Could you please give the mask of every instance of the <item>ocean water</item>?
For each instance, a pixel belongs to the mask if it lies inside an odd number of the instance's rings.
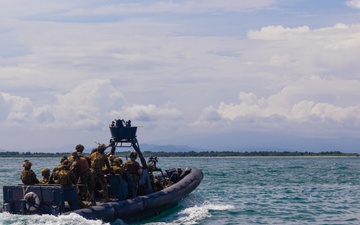
[[[175,167],[196,167],[203,170],[204,179],[198,188],[188,196],[183,199],[177,207],[158,216],[136,224],[158,225],[173,224],[171,225],[212,224],[216,225],[221,224],[360,224],[360,158],[343,158],[339,157],[325,158],[164,158],[160,157],[157,166],[163,169]],[[75,224],[105,224],[101,221],[91,221],[73,214],[66,216],[23,216],[0,213],[0,224],[47,224]],[[21,166],[24,158],[0,158],[0,185],[20,183]],[[40,170],[45,167],[52,168],[58,164],[60,159],[54,158],[31,158],[34,170],[40,179]],[[120,219],[110,224],[124,224]],[[1,188],[0,192],[1,206],[3,193]]]

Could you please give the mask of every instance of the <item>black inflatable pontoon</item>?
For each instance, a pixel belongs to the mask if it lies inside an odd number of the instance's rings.
[[[124,176],[110,174],[107,176],[108,182],[108,191],[111,201],[105,202],[101,199],[97,199],[97,205],[84,208],[80,208],[78,200],[76,184],[65,187],[57,184],[21,185],[23,184],[9,186],[7,185],[3,186],[3,206],[2,211],[22,215],[41,214],[64,215],[72,213],[76,213],[88,219],[100,219],[105,222],[109,222],[120,219],[126,222],[136,222],[160,214],[164,211],[170,209],[178,204],[179,200],[191,193],[200,183],[203,178],[203,172],[196,168],[174,168],[163,171],[155,166],[154,176],[163,184],[167,184],[165,188],[156,192],[153,191],[148,172],[147,164],[140,150],[136,137],[136,133],[137,127],[131,127],[130,121],[116,120],[110,126],[111,136],[110,143],[112,147],[111,151],[115,152],[116,147],[127,147],[133,147],[138,154],[142,165],[142,175],[140,176],[139,187],[142,187],[143,194],[137,196],[134,192],[134,182],[129,174],[125,173]],[[130,143],[130,146],[125,146],[124,143]]]

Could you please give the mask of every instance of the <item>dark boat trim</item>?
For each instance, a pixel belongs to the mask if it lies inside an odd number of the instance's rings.
[[[178,182],[163,190],[148,195],[135,197],[136,198],[118,201],[114,201],[95,206],[68,212],[64,214],[76,213],[88,219],[100,219],[106,222],[110,222],[120,218],[126,222],[135,222],[153,216],[161,214],[165,210],[175,207],[179,200],[191,193],[200,183],[203,177],[202,171],[193,167],[189,174],[188,174]]]

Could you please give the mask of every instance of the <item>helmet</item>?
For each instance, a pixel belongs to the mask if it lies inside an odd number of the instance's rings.
[[[50,174],[50,169],[49,168],[45,168],[41,170],[41,172],[42,176],[49,176]]]
[[[27,168],[25,167],[31,167],[32,165],[32,163],[28,160],[24,160],[23,165],[23,167]]]
[[[61,164],[64,166],[70,166],[70,161],[66,159],[67,160],[64,160]]]
[[[78,153],[79,152],[75,151],[71,153],[71,155],[75,160],[78,156]]]
[[[99,144],[98,146],[98,150],[104,151],[106,147],[105,144]]]
[[[130,159],[131,158],[135,158],[136,160],[137,156],[137,153],[133,151],[129,154]]]
[[[79,145],[76,145],[75,149],[79,152],[82,152],[84,150],[84,146],[81,144],[77,144]]]
[[[67,156],[63,156],[60,161],[61,165],[63,162],[63,161],[68,160],[68,157]]]
[[[121,158],[119,157],[118,157],[114,159],[114,163],[118,165],[121,165],[123,162]]]

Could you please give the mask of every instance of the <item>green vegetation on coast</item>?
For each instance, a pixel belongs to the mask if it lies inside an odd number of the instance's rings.
[[[316,153],[312,152],[302,152],[294,151],[296,152],[286,151],[253,151],[249,152],[223,151],[205,151],[197,152],[193,151],[183,152],[166,152],[162,151],[160,152],[144,151],[143,153],[144,157],[156,156],[157,157],[359,157],[359,153],[343,153],[339,151],[328,151]],[[70,152],[66,153],[58,153],[21,152],[0,152],[0,157],[59,157],[66,156],[70,155]],[[119,152],[116,152],[116,155],[120,157],[124,157],[128,156],[129,152],[127,151],[123,151]]]

